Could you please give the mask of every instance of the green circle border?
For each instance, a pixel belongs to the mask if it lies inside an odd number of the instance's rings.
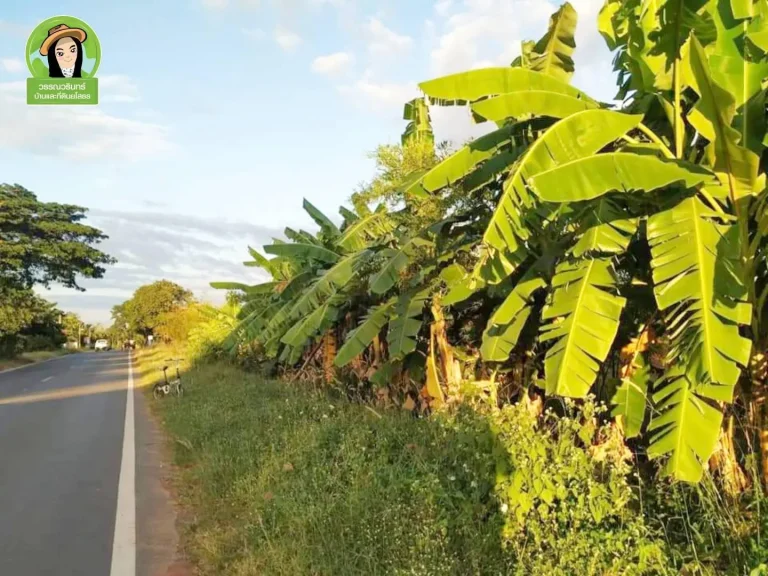
[[[100,65],[101,57],[101,46],[98,37],[92,28],[85,22],[75,17],[64,15],[52,17],[47,19],[37,25],[30,34],[26,47],[25,59],[31,75],[38,78],[45,77],[49,77],[36,75],[32,65],[31,54],[39,51],[42,41],[32,42],[37,35],[38,39],[42,31],[46,38],[49,30],[55,26],[61,24],[65,24],[71,27],[76,27],[81,28],[86,31],[87,37],[86,42],[95,41],[88,46],[93,46],[96,52],[94,56],[89,55],[89,57],[95,57],[95,63],[92,71],[86,77],[84,73],[82,78],[91,78],[95,77]]]

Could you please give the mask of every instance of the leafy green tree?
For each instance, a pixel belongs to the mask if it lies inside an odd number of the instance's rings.
[[[165,280],[161,280],[150,284],[142,286],[135,291],[132,298],[120,305],[113,307],[112,314],[114,325],[121,328],[128,324],[128,330],[146,336],[153,334],[163,320],[164,315],[185,307],[194,302],[193,294],[176,283]]]
[[[36,343],[33,347],[37,349],[54,347],[65,341],[59,321],[63,313],[53,304],[36,295],[32,290],[10,290],[5,293],[6,297],[0,301],[0,356],[11,357],[18,353],[30,349],[30,340],[34,339]]]
[[[71,288],[79,289],[78,276],[89,278],[101,278],[105,272],[104,266],[114,263],[114,259],[94,247],[107,238],[101,231],[83,223],[86,210],[79,206],[55,203],[45,203],[38,200],[35,194],[17,185],[0,184],[0,290],[28,289],[37,284],[48,286],[52,281]]]

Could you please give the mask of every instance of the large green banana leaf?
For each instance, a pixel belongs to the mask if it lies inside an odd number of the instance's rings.
[[[632,372],[629,377],[625,378],[614,394],[611,401],[613,407],[611,415],[615,417],[620,416],[624,418],[624,433],[627,439],[639,436],[645,416],[648,402],[647,393],[651,378],[650,367],[641,353],[636,353],[631,361],[631,368]]]
[[[598,104],[593,101],[579,98],[569,95],[550,91],[536,90],[525,91],[521,90],[500,95],[476,102],[471,104],[471,108],[477,120],[486,120],[501,122],[509,118],[524,119],[533,116],[546,116],[554,118],[564,118],[581,111],[598,108]]]
[[[343,229],[346,229],[350,225],[355,222],[361,218],[357,214],[343,206],[338,209],[340,214],[344,220],[344,224]]]
[[[663,53],[659,53],[650,38],[660,28],[658,7],[661,2],[642,0],[608,0],[599,14],[598,23],[599,30],[611,50],[620,50],[615,59],[615,67],[624,74],[621,80],[626,82],[626,89],[643,91],[668,90],[672,88],[672,76],[666,65],[666,59]]]
[[[586,100],[592,100],[587,95],[567,83],[546,74],[523,68],[499,67],[473,70],[434,79],[419,84],[419,88],[433,101],[444,104],[474,102],[482,98],[518,91],[540,90],[558,93]]]
[[[292,278],[285,285],[280,293],[280,298],[285,301],[295,298],[302,289],[312,280],[317,277],[314,270],[310,269],[299,273]]]
[[[256,250],[249,246],[248,250],[253,260],[244,262],[244,265],[248,267],[258,267],[263,269],[268,272],[274,276],[273,271],[270,260]]]
[[[499,129],[482,136],[471,142],[446,158],[433,168],[417,179],[405,189],[405,193],[423,196],[427,192],[433,192],[458,181],[475,169],[479,164],[494,156],[501,147],[510,143],[515,129],[515,126],[505,126]]]
[[[259,335],[268,321],[279,308],[279,303],[274,303],[268,306],[257,308],[250,312],[246,317],[239,321],[222,344],[223,348],[230,353],[234,351],[240,342],[250,343],[252,341],[257,340]]]
[[[321,245],[320,241],[313,236],[307,232],[302,230],[297,231],[287,226],[284,230],[284,235],[291,241],[296,243],[316,245]]]
[[[402,146],[404,146],[412,142],[423,142],[434,143],[434,137],[428,107],[426,101],[422,98],[417,98],[406,103],[404,107],[403,119],[410,121],[406,127],[401,139]]]
[[[344,344],[339,350],[335,359],[335,365],[339,367],[344,366],[350,362],[356,357],[363,353],[388,321],[396,300],[397,299],[393,298],[383,304],[371,309],[360,324],[353,330],[349,334]]]
[[[651,191],[679,182],[684,183],[687,188],[692,188],[700,184],[716,182],[711,173],[700,166],[680,161],[665,160],[649,155],[642,155],[624,152],[613,152],[575,160],[534,176],[529,181],[530,187],[539,198],[551,202],[571,202],[595,199],[609,192]]]
[[[266,294],[270,294],[275,292],[279,283],[275,282],[269,282],[257,285],[247,285],[242,283],[232,282],[211,282],[210,286],[215,289],[224,290],[240,290],[249,295]]]
[[[652,398],[660,415],[652,419],[649,428],[651,435],[651,443],[648,449],[649,457],[654,458],[669,455],[663,471],[674,479],[696,483],[702,478],[704,466],[714,451],[722,422],[722,413],[697,396],[693,389],[695,385],[686,378],[683,367],[677,367],[670,370],[658,386]]]
[[[738,231],[735,225],[717,222],[719,215],[694,196],[683,200],[672,208],[651,216],[647,226],[648,240],[651,246],[654,292],[659,309],[668,311],[667,326],[672,335],[673,346],[670,360],[684,367],[688,379],[695,388],[696,394],[719,401],[731,401],[735,385],[741,372],[740,366],[747,366],[752,342],[739,334],[739,324],[750,324],[751,306],[746,301],[747,295],[739,262]]]
[[[344,304],[345,296],[335,293],[320,306],[310,314],[299,319],[294,325],[289,328],[281,338],[281,342],[291,347],[303,349],[307,342],[319,332],[324,324],[337,320],[339,307]]]
[[[407,292],[400,296],[395,305],[390,322],[387,337],[390,359],[399,359],[416,350],[416,337],[422,325],[421,315],[432,288],[430,287],[417,292]]]
[[[408,266],[414,256],[415,252],[419,247],[434,246],[434,243],[420,236],[416,236],[405,242],[399,249],[390,249],[383,252],[389,258],[377,273],[370,279],[370,287],[372,292],[376,294],[384,294],[398,282],[400,273],[404,269]]]
[[[574,71],[574,63],[572,58],[575,47],[574,35],[576,30],[577,20],[577,14],[571,4],[566,1],[551,17],[547,34],[535,44],[527,57],[529,69],[547,74],[566,82],[569,81]]]
[[[533,51],[533,50],[537,43],[532,40],[525,40],[521,42],[521,52],[520,56],[516,57],[511,64],[512,67],[520,67],[530,69],[530,63],[532,58],[536,56]]]
[[[585,210],[576,215],[575,221],[582,223],[580,229],[583,230],[575,245],[568,252],[579,259],[586,254],[603,253],[621,254],[626,250],[632,237],[636,232],[638,224],[637,218],[627,218],[626,209],[618,205],[616,200],[608,196],[604,196],[587,206]]]
[[[446,294],[441,301],[443,306],[451,306],[459,303],[465,300],[484,287],[484,283],[478,279],[473,277],[461,264],[455,262],[441,270],[439,277],[445,284],[448,290]]]
[[[315,260],[326,263],[332,264],[336,262],[340,259],[340,255],[321,246],[310,244],[291,243],[289,244],[279,244],[265,245],[263,248],[267,253],[300,261]]]
[[[290,325],[291,315],[291,311],[295,303],[290,301],[282,303],[270,317],[266,321],[263,326],[254,339],[263,344],[267,352],[270,356],[274,356],[278,352],[279,341],[281,337]]]
[[[712,80],[706,55],[702,46],[694,35],[691,40],[690,49],[690,65],[692,73],[692,87],[701,96],[687,118],[699,133],[710,142],[708,149],[710,161],[728,196],[735,200],[758,191],[764,186],[764,176],[758,184],[759,158],[757,154],[737,144],[741,136],[731,125],[735,112],[735,101],[733,95]],[[764,119],[761,133],[765,133]],[[743,76],[742,81],[748,80]],[[761,79],[757,80],[759,86]]]
[[[531,303],[534,292],[547,286],[538,269],[532,267],[515,286],[504,301],[490,317],[483,335],[481,350],[481,354],[484,361],[504,362],[508,359],[511,352],[517,343],[521,332],[531,313]]]
[[[733,98],[736,116],[730,123],[740,134],[740,145],[758,154],[762,152],[762,143],[766,127],[765,102],[765,92],[762,88],[762,82],[768,75],[768,61],[762,58],[756,58],[753,50],[745,49],[744,36],[747,23],[744,19],[751,17],[752,0],[744,0],[733,3],[734,18],[727,10],[721,10],[722,0],[709,0],[709,12],[712,16],[717,32],[717,39],[707,48],[709,67],[712,81]],[[723,107],[721,114],[726,113],[726,102],[720,102],[718,107]],[[736,15],[737,4],[741,4],[738,9],[744,16]]]
[[[764,53],[768,53],[768,1],[764,0],[757,0],[755,5],[756,13],[747,26],[746,36],[752,44],[758,48]]]
[[[625,304],[625,299],[614,294],[615,282],[610,256],[570,262],[566,261],[558,265],[552,284],[554,290],[551,303],[544,308],[542,318],[551,321],[541,327],[540,342],[554,341],[545,358],[546,393],[569,397],[584,398],[596,379],[600,365],[607,357],[618,330],[620,314]]]
[[[523,149],[517,147],[510,150],[502,150],[483,163],[465,177],[461,182],[461,188],[464,193],[468,195],[478,190],[509,170],[521,155]]]
[[[637,126],[643,118],[638,115],[630,115],[604,110],[590,110],[577,113],[554,124],[529,148],[504,183],[502,195],[482,239],[483,243],[494,251],[493,255],[481,264],[482,268],[494,266],[499,270],[509,271],[503,277],[514,270],[521,241],[528,239],[529,231],[522,217],[523,207],[533,205],[527,190],[527,181],[535,175],[558,166],[562,163],[590,156]]]
[[[318,225],[325,232],[331,237],[338,236],[340,232],[337,226],[328,217],[305,198],[303,201],[303,208]]]
[[[348,251],[358,251],[367,247],[374,241],[394,230],[395,225],[389,215],[382,206],[373,213],[352,223],[344,230],[342,234],[337,240],[337,245]]]
[[[337,290],[341,290],[356,277],[359,266],[369,258],[372,253],[364,250],[345,257],[325,272],[298,297],[290,312],[292,318],[300,317],[310,313],[321,304],[324,299],[330,296]]]
[[[707,0],[657,0],[658,12],[658,27],[648,36],[653,44],[652,54],[664,54],[669,69],[678,64],[683,46],[691,36],[691,32],[695,32],[696,36],[707,43],[714,39],[716,31],[712,22],[700,13],[700,9],[706,4]]]

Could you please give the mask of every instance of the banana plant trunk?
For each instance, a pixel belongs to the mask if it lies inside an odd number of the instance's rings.
[[[759,443],[761,467],[760,467],[763,486],[768,490],[768,403],[764,394],[762,394],[754,402],[753,409],[756,416],[755,423],[759,437]]]
[[[721,429],[717,447],[710,461],[710,467],[720,473],[725,490],[728,495],[735,497],[748,488],[750,484],[749,479],[739,463],[735,448],[734,437],[735,425],[734,427],[735,420],[733,414],[730,414],[725,427]]]
[[[431,332],[439,355],[441,372],[446,384],[449,398],[456,397],[459,389],[462,378],[460,363],[454,357],[452,349],[448,341],[446,328],[446,324],[442,306],[439,297],[435,296],[431,307],[434,321],[431,327]]]
[[[335,329],[329,329],[324,336],[323,349],[323,359],[324,377],[326,385],[334,381],[335,374],[334,361],[335,361],[337,350],[337,341]]]

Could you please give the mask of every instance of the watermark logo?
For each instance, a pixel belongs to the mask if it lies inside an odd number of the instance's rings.
[[[33,30],[27,42],[26,51],[26,61],[32,77],[27,79],[27,103],[31,105],[98,105],[98,80],[95,76],[99,66],[101,57],[101,47],[98,39],[91,27],[81,20],[68,16],[56,16],[41,23]]]

